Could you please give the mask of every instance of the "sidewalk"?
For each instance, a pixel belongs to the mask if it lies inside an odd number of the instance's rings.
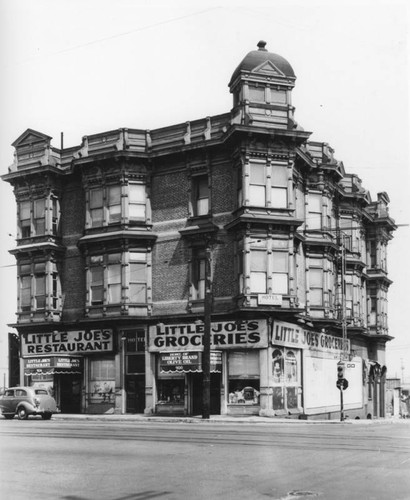
[[[270,417],[250,416],[211,415],[209,419],[204,419],[200,416],[174,416],[161,416],[138,414],[127,414],[123,415],[117,414],[63,414],[59,413],[53,415],[53,419],[57,420],[86,421],[115,422],[131,423],[132,422],[145,423],[149,422],[166,423],[200,423],[205,425],[214,424],[268,424],[273,425],[279,423],[283,424],[298,425],[329,424],[333,425],[338,424],[370,425],[379,424],[410,424],[410,419],[391,418],[375,419],[348,419],[342,422],[339,420],[303,420],[287,418]]]

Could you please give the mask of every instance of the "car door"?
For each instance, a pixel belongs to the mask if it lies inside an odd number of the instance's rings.
[[[0,401],[2,413],[15,413],[15,391],[12,389],[7,389],[4,394]]]

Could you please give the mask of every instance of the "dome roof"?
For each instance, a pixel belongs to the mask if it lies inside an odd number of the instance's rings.
[[[261,41],[257,44],[258,49],[248,53],[236,69],[233,74],[229,83],[229,87],[233,83],[241,72],[244,71],[250,72],[265,62],[270,62],[287,77],[294,79],[296,78],[293,70],[288,61],[281,56],[270,52],[265,47],[267,42]]]

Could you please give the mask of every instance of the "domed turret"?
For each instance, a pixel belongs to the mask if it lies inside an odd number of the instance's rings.
[[[255,77],[259,73],[266,75],[270,74],[285,77],[294,81],[296,78],[293,69],[287,60],[281,56],[267,51],[265,41],[259,41],[258,45],[258,50],[250,51],[245,57],[235,70],[229,83],[229,87],[233,86],[239,75],[253,73]]]
[[[281,56],[267,51],[265,41],[260,41],[257,45],[259,49],[249,52],[235,70],[229,83],[230,92],[234,95],[232,114],[232,123],[250,124],[267,127],[293,129],[296,125],[293,118],[294,109],[291,103],[291,92],[295,84],[296,77],[292,68],[288,61]]]

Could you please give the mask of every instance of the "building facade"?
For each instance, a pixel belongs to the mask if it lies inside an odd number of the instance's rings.
[[[296,123],[291,98],[296,77],[290,64],[283,58],[266,50],[264,41],[246,56],[233,73],[229,86],[234,105],[228,113],[154,130],[120,129],[83,137],[79,147],[52,147],[50,137],[28,128],[14,143],[15,161],[2,178],[13,186],[17,204],[17,246],[10,252],[16,256],[18,289],[16,330],[20,339],[21,383],[51,387],[63,412],[183,414],[194,415],[202,412],[204,314],[208,297],[211,310],[210,395],[211,413],[291,416],[297,418],[338,418],[340,393],[336,386],[337,364],[342,358],[349,386],[344,392],[345,409],[349,417],[384,416],[385,344],[389,339],[387,320],[387,294],[390,283],[387,272],[387,246],[396,227],[388,212],[389,197],[380,192],[374,202],[355,174],[348,174],[328,144],[309,141],[309,134]]]

